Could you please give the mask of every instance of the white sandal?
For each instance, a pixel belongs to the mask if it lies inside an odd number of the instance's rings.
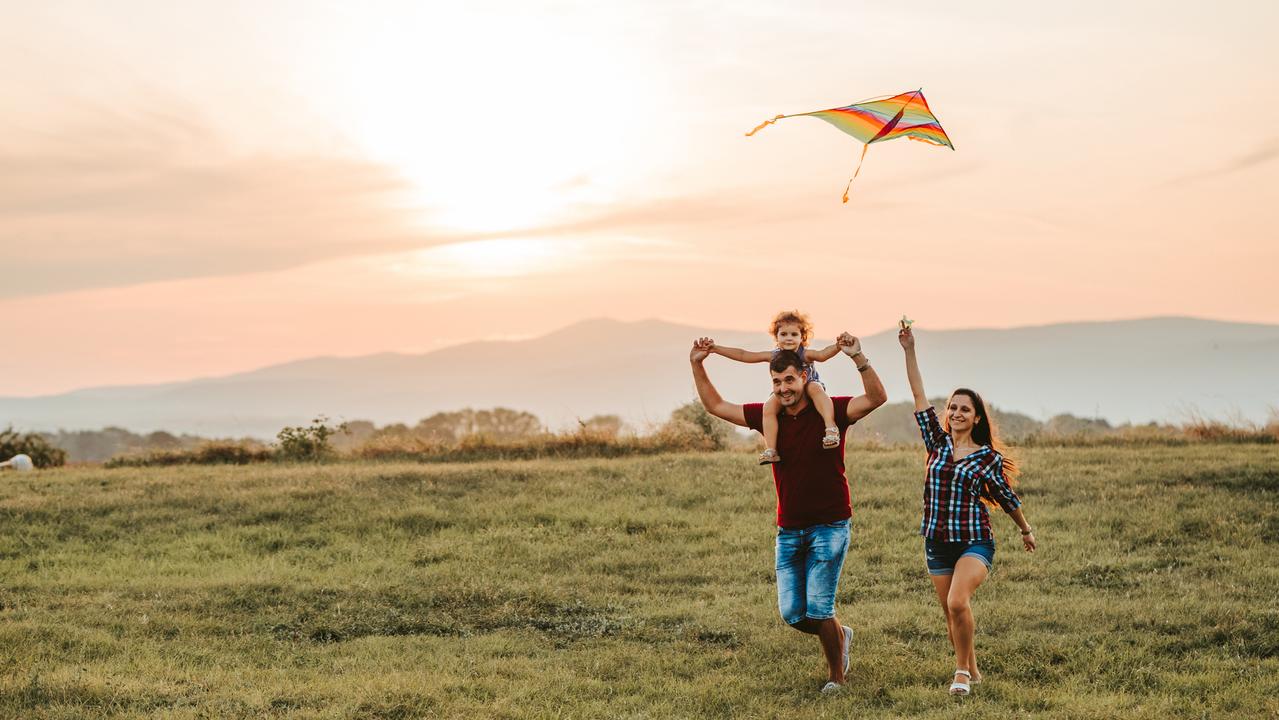
[[[840,443],[840,435],[838,427],[826,427],[822,442],[822,447],[825,449],[834,449],[838,447]]]
[[[956,678],[950,686],[949,691],[950,695],[956,695],[965,696],[970,694],[971,690],[969,682],[961,682]],[[956,669],[955,676],[962,675],[970,681],[972,676],[968,670],[962,669]]]

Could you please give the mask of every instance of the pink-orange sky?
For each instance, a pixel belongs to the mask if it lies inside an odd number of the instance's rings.
[[[1279,324],[1279,242],[1279,53],[1273,40],[1279,5],[1269,2],[888,3],[230,2],[27,3],[8,8],[0,32],[0,255],[6,264],[0,286],[0,395],[32,395],[103,384],[158,382],[232,372],[311,355],[425,351],[474,339],[537,335],[587,317],[661,318],[707,328],[758,328],[782,306],[808,310],[823,334],[882,331],[904,312],[930,327],[1006,326],[1175,314]],[[872,147],[848,206],[838,198],[861,145],[817,119],[789,119],[748,140],[743,133],[774,114],[815,110],[922,86],[958,150],[897,141]]]

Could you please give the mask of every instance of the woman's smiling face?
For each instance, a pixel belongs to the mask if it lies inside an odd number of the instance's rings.
[[[949,427],[952,432],[958,431],[960,432],[971,431],[976,422],[977,414],[973,400],[969,395],[957,393],[951,396],[947,404],[946,411]]]

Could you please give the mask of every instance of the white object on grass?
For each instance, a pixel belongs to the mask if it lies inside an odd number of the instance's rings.
[[[25,454],[19,454],[0,464],[0,468],[5,467],[10,467],[18,471],[30,471],[34,469],[34,465],[30,457]]]

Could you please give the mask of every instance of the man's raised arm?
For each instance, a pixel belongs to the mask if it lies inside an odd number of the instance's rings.
[[[703,362],[710,353],[709,348],[713,343],[707,338],[701,338],[694,342],[690,355],[692,371],[699,399],[709,414],[740,426],[747,426],[743,406],[724,401],[706,373]]]
[[[848,403],[847,414],[850,421],[859,420],[887,401],[887,395],[882,382],[868,360],[862,352],[859,339],[846,332],[841,334],[837,341],[840,348],[853,362],[863,382],[865,394],[854,398]]]

